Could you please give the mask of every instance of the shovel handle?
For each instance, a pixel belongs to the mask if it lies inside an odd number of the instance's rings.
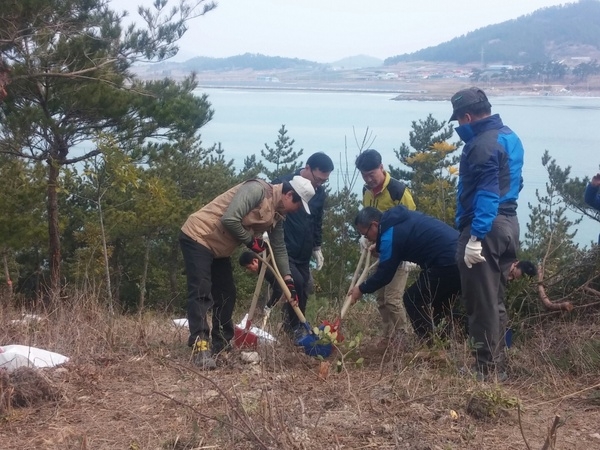
[[[349,292],[342,307],[340,315],[340,319],[343,319],[352,303],[352,298],[350,292],[355,286],[359,285],[366,279],[369,272],[371,270],[378,264],[378,260],[371,265],[370,264],[371,253],[367,250],[363,249],[363,253],[362,253],[353,278],[352,283],[350,287]],[[361,266],[364,259],[364,266],[360,275],[357,280],[356,278]],[[366,258],[363,256],[366,251]]]
[[[266,258],[261,255],[257,255],[261,261],[269,267],[273,273],[282,290],[283,294],[296,314],[300,322],[304,325],[306,329],[310,331],[310,327],[307,322],[305,317],[301,310],[297,306],[292,303],[291,294],[280,273],[273,257],[271,258],[271,262]],[[272,253],[270,244],[267,240],[266,243],[269,249],[269,255],[272,256]]]
[[[266,268],[267,268],[265,264],[261,264],[261,266],[258,277],[257,284],[254,291],[248,316],[246,324],[247,331],[250,328],[254,315],[258,301],[263,282],[265,276]]]

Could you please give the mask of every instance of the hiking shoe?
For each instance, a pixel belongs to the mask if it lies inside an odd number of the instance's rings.
[[[208,341],[204,340],[197,340],[194,345],[192,353],[193,357],[193,361],[194,365],[198,366],[202,370],[211,370],[216,368],[216,362],[212,356],[211,353]]]
[[[233,348],[231,342],[223,340],[224,339],[215,339],[213,338],[211,349],[211,354],[214,356],[231,351]]]
[[[485,373],[480,370],[463,367],[459,369],[459,374],[466,377],[472,378],[480,382],[497,382],[499,383],[507,381],[509,377],[506,371],[493,371]]]
[[[403,331],[399,331],[390,336],[386,337],[386,336],[381,337],[379,341],[376,344],[376,348],[383,351],[387,349],[401,352],[405,352],[409,350],[410,344],[410,338],[407,333]]]

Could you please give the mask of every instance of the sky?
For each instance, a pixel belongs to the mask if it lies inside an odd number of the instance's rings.
[[[545,7],[571,3],[576,1],[534,0],[418,0],[414,1],[400,0],[263,0],[217,0],[218,7],[204,16],[193,19],[189,24],[189,29],[180,42],[180,52],[175,61],[185,60],[195,56],[226,57],[249,53],[305,59],[322,63],[332,62],[349,56],[366,55],[382,59],[436,45],[485,26],[517,18]],[[129,10],[129,20],[138,20],[137,5],[151,6],[154,0],[111,0],[110,7],[116,11]],[[179,0],[169,0],[168,5],[176,6]]]

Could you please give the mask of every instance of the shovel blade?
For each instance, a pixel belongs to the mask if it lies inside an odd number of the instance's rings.
[[[320,356],[324,358],[328,357],[331,353],[333,348],[332,344],[317,344],[319,338],[313,334],[308,334],[297,341],[298,345],[303,347],[306,354],[310,356]]]
[[[235,327],[234,332],[234,347],[241,349],[255,349],[258,344],[258,336],[245,328]]]
[[[336,340],[339,343],[343,342],[345,338],[341,332],[340,330],[341,324],[341,318],[337,318],[333,323],[328,321],[329,320],[324,320],[322,323],[319,327],[321,330],[325,328],[325,326],[329,326],[330,328],[330,332],[336,332],[337,334]]]

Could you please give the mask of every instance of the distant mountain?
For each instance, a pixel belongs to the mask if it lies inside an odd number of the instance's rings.
[[[358,55],[354,56],[348,57],[330,63],[331,66],[346,69],[373,68],[383,66],[383,60],[381,59],[365,55]]]
[[[258,54],[245,53],[247,54],[233,56],[225,58],[196,57],[183,62],[167,62],[154,66],[155,71],[170,69],[174,69],[187,72],[196,71],[230,71],[235,70],[250,69],[258,71],[267,70],[296,69],[313,69],[324,65],[311,61],[295,58],[275,57]]]
[[[600,59],[600,0],[581,0],[577,3],[540,9],[528,15],[498,24],[481,28],[436,46],[423,49],[413,53],[394,56],[386,59],[383,65],[393,65],[400,62],[417,61],[447,62],[463,64],[476,62],[510,64],[529,64],[563,59],[569,57],[588,57]]]

